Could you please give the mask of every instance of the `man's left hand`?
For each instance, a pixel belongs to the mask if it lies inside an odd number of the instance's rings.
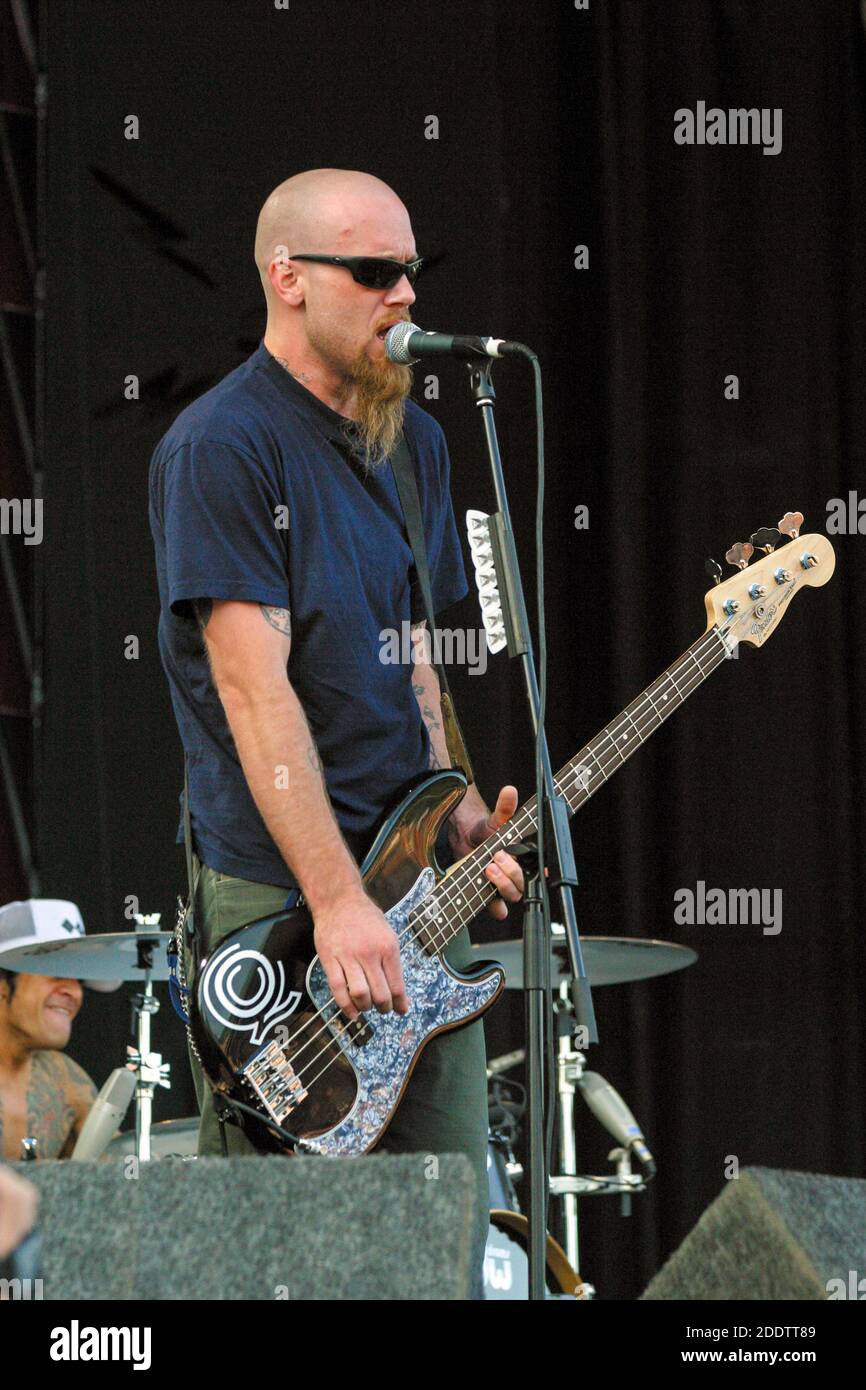
[[[501,789],[494,810],[490,812],[473,782],[449,820],[449,840],[456,859],[462,858],[476,848],[513,816],[518,804],[518,793],[516,787],[507,785]],[[524,874],[518,861],[504,850],[499,850],[484,872],[497,890],[498,896],[489,903],[488,913],[497,920],[504,920],[508,915],[507,902],[518,902],[524,893]]]

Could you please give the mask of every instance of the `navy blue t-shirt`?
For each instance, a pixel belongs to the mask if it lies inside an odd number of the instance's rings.
[[[194,847],[203,863],[232,876],[290,887],[296,883],[253,802],[208,665],[204,641],[191,604],[195,599],[242,600],[290,609],[292,634],[287,676],[305,712],[322,761],[328,793],[340,828],[359,863],[396,795],[429,771],[429,738],[412,687],[412,663],[381,661],[388,630],[402,634],[425,616],[391,466],[366,475],[345,434],[345,419],[308,392],[261,344],[248,360],[180,414],[154,451],[150,469],[150,513],[161,604],[158,643],[188,764]],[[449,459],[443,431],[435,420],[409,399],[403,431],[415,463],[436,613],[462,598],[468,589],[449,490]]]

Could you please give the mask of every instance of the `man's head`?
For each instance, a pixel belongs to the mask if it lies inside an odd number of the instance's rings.
[[[15,973],[0,969],[0,1038],[20,1044],[29,1050],[62,1049],[69,1045],[72,1023],[83,1003],[83,988],[80,981],[25,973]]]
[[[397,195],[379,179],[358,171],[319,169],[298,174],[279,185],[266,200],[258,218],[255,255],[268,307],[266,344],[313,393],[353,419],[360,439],[372,463],[390,454],[402,425],[405,399],[412,385],[411,369],[391,363],[384,354],[384,330],[400,320],[408,320],[416,296],[405,274],[388,289],[371,289],[357,282],[346,267],[292,259],[295,255],[308,254],[387,258],[407,263],[417,258],[409,214]]]

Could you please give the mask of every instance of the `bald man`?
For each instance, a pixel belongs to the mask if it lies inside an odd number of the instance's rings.
[[[250,358],[181,414],[155,450],[151,466],[150,509],[161,600],[160,647],[189,769],[198,928],[207,948],[247,921],[293,905],[300,889],[314,919],[316,946],[336,1001],[347,1014],[408,1009],[395,933],[364,889],[358,868],[386,811],[433,767],[448,767],[437,676],[427,663],[399,666],[381,661],[383,631],[423,626],[423,609],[389,458],[402,430],[415,463],[436,614],[462,598],[468,590],[449,492],[449,459],[442,430],[409,396],[412,372],[387,360],[382,339],[390,325],[409,318],[419,264],[408,211],[390,187],[366,173],[322,168],[291,177],[270,194],[259,215],[254,254],[268,306],[265,338]],[[382,1146],[395,1151],[464,1151],[479,1175],[478,1233],[481,1251],[486,1220],[487,1111],[483,1025],[479,1022],[431,1041],[420,1060]],[[473,784],[450,818],[438,852],[442,866],[468,852],[514,814],[516,788],[503,787],[492,814]],[[498,891],[489,911],[500,920],[523,892],[522,870],[502,851],[487,871]],[[193,1058],[201,1111],[200,1154],[221,1151],[212,1102]],[[470,963],[465,929],[446,954],[456,966]],[[250,1152],[244,1134],[233,1127],[227,1136],[231,1152]]]

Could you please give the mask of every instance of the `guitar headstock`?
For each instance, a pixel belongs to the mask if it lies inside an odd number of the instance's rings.
[[[738,572],[726,581],[717,583],[705,596],[709,629],[716,625],[731,652],[741,641],[761,646],[780,622],[793,595],[805,586],[818,587],[830,580],[835,566],[835,551],[826,536],[819,534],[799,536],[797,527],[803,519],[800,513],[787,513],[777,528],[764,528],[753,535],[750,543],[736,543],[725,556]],[[774,549],[784,533],[792,537],[786,544]]]

